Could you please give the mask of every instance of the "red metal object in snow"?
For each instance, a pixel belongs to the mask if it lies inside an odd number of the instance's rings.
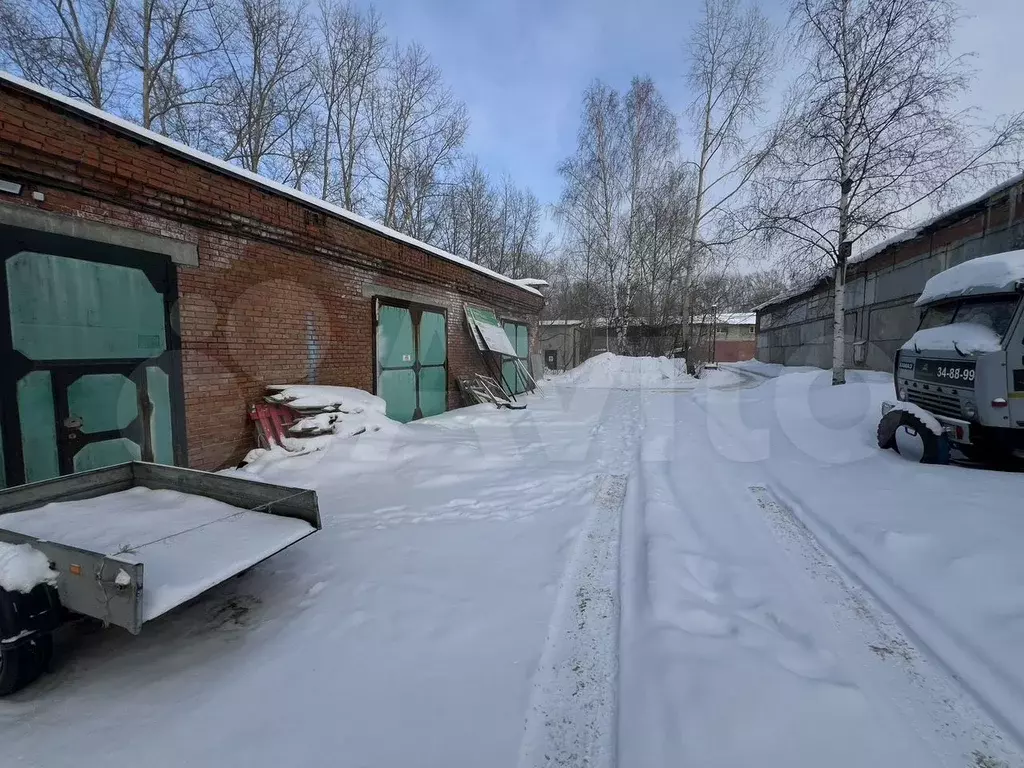
[[[287,449],[284,442],[288,427],[296,421],[299,414],[286,405],[269,403],[257,403],[250,406],[249,415],[255,426],[259,447],[270,449],[274,444]]]

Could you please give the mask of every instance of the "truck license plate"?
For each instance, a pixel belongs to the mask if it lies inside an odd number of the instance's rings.
[[[916,360],[915,371],[915,379],[922,381],[927,381],[960,387],[973,388],[976,374],[974,361],[955,361],[920,359]]]

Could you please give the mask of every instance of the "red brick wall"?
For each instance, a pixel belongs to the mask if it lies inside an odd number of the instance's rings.
[[[748,340],[716,340],[715,345],[715,358],[716,362],[733,362],[749,360],[755,357],[756,351],[756,343],[754,339]]]
[[[1,195],[0,204],[20,204],[131,228],[198,244],[199,267],[178,266],[180,328],[189,463],[206,470],[236,463],[253,444],[246,418],[246,405],[258,397],[266,384],[305,382],[309,371],[309,330],[312,326],[319,349],[317,382],[374,389],[372,299],[365,295],[376,285],[414,294],[448,310],[449,406],[460,404],[454,377],[484,367],[465,327],[462,307],[465,300],[492,307],[502,316],[526,320],[535,334],[541,298],[451,262],[177,155],[0,81],[0,178],[25,184],[20,196]],[[30,195],[34,191],[44,192],[45,201],[37,204]]]

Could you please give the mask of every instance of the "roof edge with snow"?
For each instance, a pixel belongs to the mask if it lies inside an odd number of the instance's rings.
[[[268,191],[321,210],[354,225],[407,245],[537,296],[542,296],[541,292],[519,281],[419,240],[323,200],[234,165],[85,103],[63,95],[4,71],[0,70],[0,81],[37,97],[57,103],[81,116],[90,118],[133,137],[161,147],[188,160],[254,184]]]
[[[924,234],[954,217],[958,218],[987,202],[991,197],[1004,193],[1024,181],[1024,173],[1020,173],[987,190],[983,193],[927,219],[918,222],[907,229],[883,241],[860,252],[848,260],[848,266],[862,264],[894,247]],[[829,275],[823,275],[775,297],[753,308],[758,312],[784,303],[812,292],[830,279]]]

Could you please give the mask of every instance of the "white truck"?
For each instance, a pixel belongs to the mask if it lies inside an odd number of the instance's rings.
[[[897,448],[897,433],[908,428],[923,440],[923,462],[944,462],[951,446],[972,460],[1004,463],[1024,453],[1024,249],[972,259],[931,277],[914,305],[922,309],[918,330],[897,352],[893,366],[897,402],[885,402],[877,438],[881,448]]]

